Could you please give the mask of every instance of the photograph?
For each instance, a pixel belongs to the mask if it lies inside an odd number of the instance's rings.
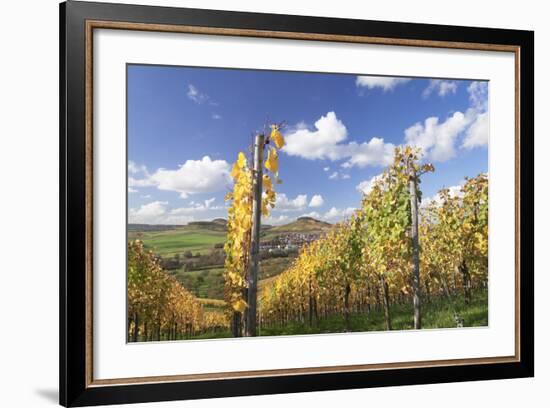
[[[488,225],[489,197],[489,82],[473,79],[396,77],[378,73],[332,73],[137,64],[126,64],[127,183],[127,339],[128,343],[196,340],[264,336],[318,335],[339,333],[443,329],[461,330],[489,326]]]

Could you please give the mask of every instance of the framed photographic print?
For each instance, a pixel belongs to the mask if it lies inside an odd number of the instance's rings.
[[[533,153],[534,33],[523,31],[67,1],[60,6],[60,143],[61,149],[60,404],[78,406],[522,377],[534,376],[533,277]]]

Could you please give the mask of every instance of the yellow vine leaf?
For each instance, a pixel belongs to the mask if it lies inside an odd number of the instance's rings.
[[[271,126],[272,129],[270,137],[274,142],[277,148],[280,149],[285,145],[285,141],[283,135],[280,133],[279,128],[276,124]]]
[[[246,302],[244,300],[240,299],[235,302],[232,305],[235,311],[242,313],[245,311],[248,306]]]
[[[237,163],[239,167],[239,168],[243,168],[246,166],[246,162],[247,162],[245,154],[243,152],[239,152],[238,157]]]
[[[277,173],[278,171],[278,154],[276,149],[275,148],[271,148],[268,153],[268,156],[266,160],[265,165],[266,169],[267,169],[273,173]]]
[[[238,163],[235,163],[232,168],[230,176],[235,180],[239,177],[240,171],[240,167],[239,169]]]
[[[267,174],[264,174],[263,177],[263,186],[264,190],[272,190],[273,188],[272,182],[270,178]]]

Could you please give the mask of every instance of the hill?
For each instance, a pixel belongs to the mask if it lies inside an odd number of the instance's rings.
[[[297,220],[287,224],[274,227],[271,228],[262,235],[262,239],[268,240],[280,235],[292,233],[323,233],[328,231],[332,228],[332,224],[309,217],[299,217]]]
[[[220,249],[225,241],[227,229],[227,220],[220,218],[210,221],[201,221],[191,222],[186,225],[162,225],[128,224],[128,240],[138,239],[142,240],[147,248],[152,250],[164,257],[170,257],[188,251],[195,253],[208,253],[215,248]],[[301,217],[290,223],[278,226],[262,225],[262,241],[272,240],[276,237],[299,233],[304,234],[320,234],[332,229],[332,224],[309,217]]]

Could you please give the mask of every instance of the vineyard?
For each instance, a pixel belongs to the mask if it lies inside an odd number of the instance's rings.
[[[421,182],[424,174],[436,171],[432,165],[423,162],[421,151],[408,145],[395,148],[393,163],[374,179],[370,188],[349,218],[325,231],[319,238],[302,246],[297,255],[281,272],[262,280],[260,251],[261,221],[276,205],[276,187],[283,182],[279,178],[279,150],[286,144],[279,125],[272,125],[270,131],[257,135],[249,155],[240,152],[232,168],[233,190],[225,196],[229,204],[223,266],[223,300],[205,301],[184,288],[180,281],[163,269],[160,257],[151,250],[147,250],[138,238],[128,242],[128,341],[173,340],[195,338],[231,337],[285,334],[456,327],[487,324],[488,254],[488,177],[484,172],[473,178],[466,178],[459,192],[443,189],[431,200],[422,200]]]

